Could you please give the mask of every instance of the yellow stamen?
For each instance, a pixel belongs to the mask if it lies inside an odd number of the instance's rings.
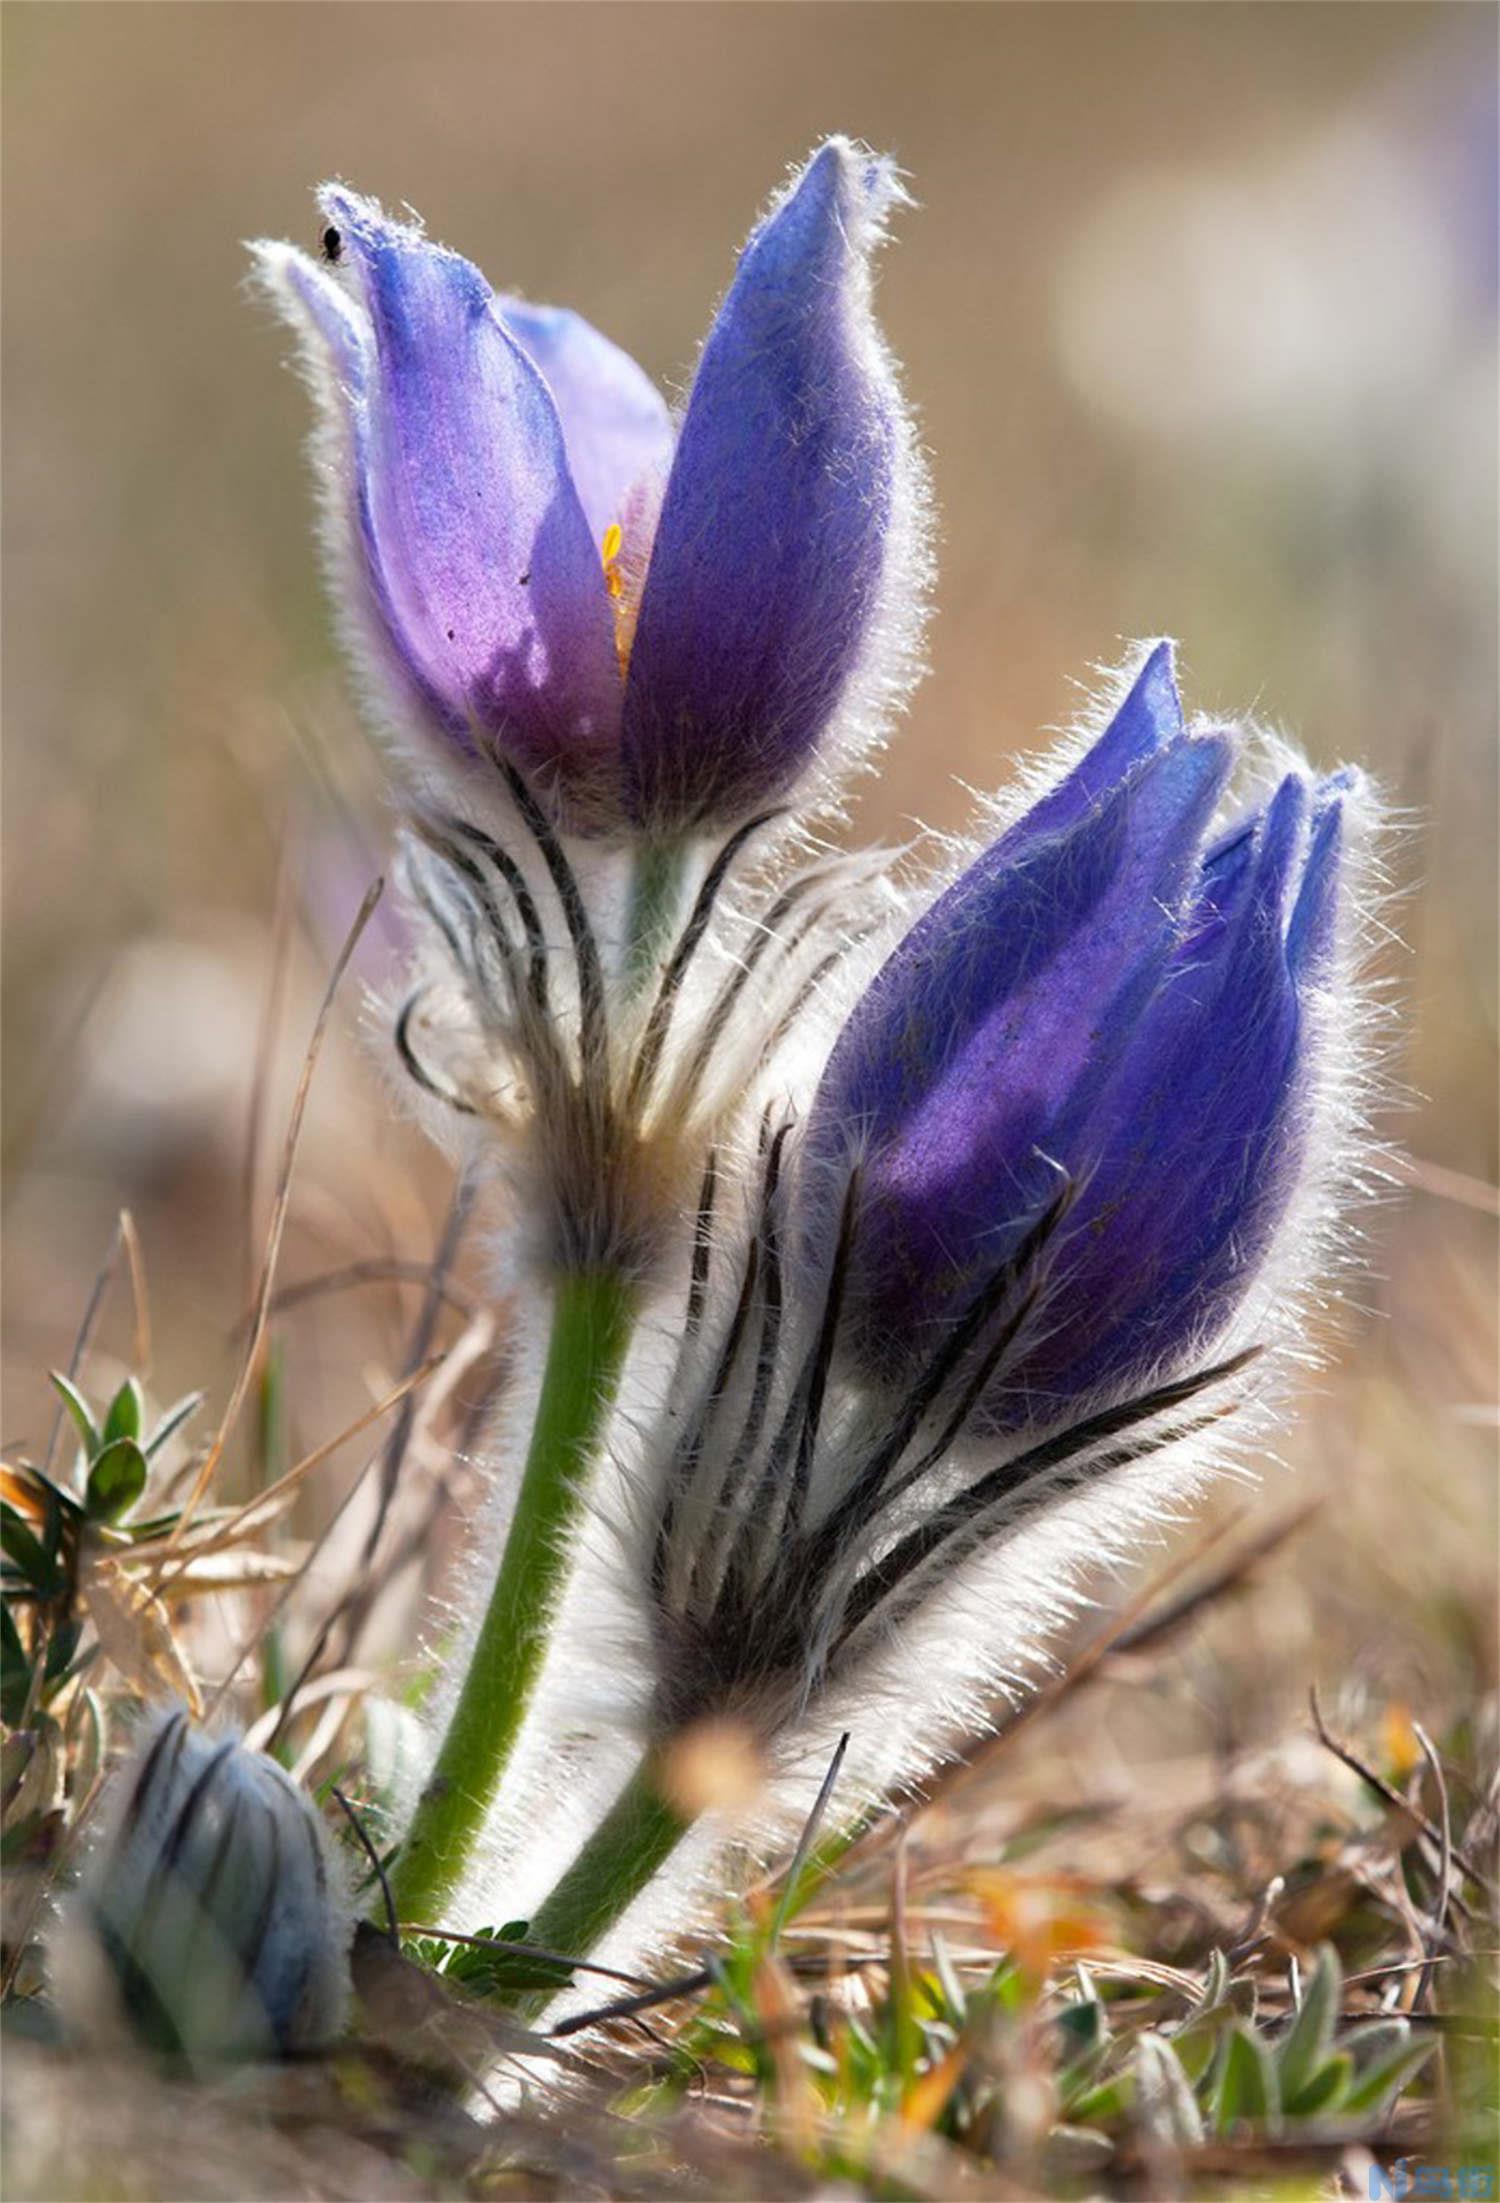
[[[630,577],[619,568],[624,541],[622,525],[613,520],[604,531],[601,548],[606,590],[612,602],[616,633],[616,648],[622,676],[627,671],[630,646],[634,631],[636,607],[628,590]]]

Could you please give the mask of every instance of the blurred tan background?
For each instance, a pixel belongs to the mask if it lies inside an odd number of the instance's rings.
[[[681,383],[749,221],[786,166],[832,129],[895,151],[919,196],[884,261],[880,307],[923,419],[942,517],[934,669],[856,822],[866,835],[963,820],[967,796],[1072,712],[1089,669],[1141,633],[1176,633],[1192,705],[1257,711],[1297,732],[1319,759],[1368,761],[1406,809],[1390,972],[1410,1009],[1398,1072],[1420,1103],[1391,1122],[1420,1160],[1419,1180],[1378,1223],[1373,1312],[1309,1426],[1352,1510],[1389,1508],[1349,1607],[1378,1661],[1423,1633],[1383,1627],[1393,1600],[1488,1598],[1495,1118],[1495,16],[1446,5],[54,5],[5,11],[6,1439],[46,1435],[45,1365],[63,1361],[119,1207],[135,1212],[151,1283],[157,1388],[224,1387],[291,1083],[333,948],[381,859],[380,787],[349,706],[316,573],[302,444],[308,413],[281,332],[241,290],[244,236],[316,236],[310,185],[329,173],[414,208],[499,283],[580,307],[660,376]],[[317,1077],[286,1274],[383,1254],[427,1258],[445,1174],[389,1116],[350,997]],[[406,1301],[376,1290],[306,1304],[287,1333],[291,1445],[327,1436],[399,1362]],[[255,1162],[246,1158],[258,1054],[275,1064]],[[274,984],[278,896],[291,949]]]

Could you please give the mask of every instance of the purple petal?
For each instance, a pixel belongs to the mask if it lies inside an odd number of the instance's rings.
[[[870,313],[868,262],[897,186],[889,167],[836,140],[825,146],[751,238],[706,342],[684,419],[647,577],[627,680],[623,739],[628,808],[639,824],[664,834],[734,817],[779,798],[807,765],[856,667],[880,602],[889,527],[905,435],[897,390]]]
[[[371,340],[368,318],[354,302],[336,277],[290,246],[262,243],[252,247],[262,276],[276,290],[288,290],[300,309],[305,325],[313,330],[323,346],[327,363],[350,401],[364,397],[370,368]]]
[[[562,425],[570,472],[597,544],[610,524],[623,521],[633,487],[644,478],[666,472],[673,451],[673,428],[666,403],[640,365],[575,312],[503,296],[497,301],[504,324],[538,369],[551,392]]]
[[[1261,823],[1248,890],[1205,954],[1200,943],[1174,960],[1159,993],[1132,1036],[1120,1072],[1077,1131],[1077,1159],[1090,1173],[1052,1271],[1038,1339],[1012,1363],[989,1409],[998,1423],[1047,1419],[1071,1398],[1143,1387],[1220,1334],[1261,1263],[1294,1185],[1301,1154],[1295,1119],[1300,1086],[1299,1005],[1287,954],[1287,909],[1307,811],[1306,782],[1293,775],[1284,781]]]
[[[809,1132],[815,1157],[864,1150],[865,1189],[858,1261],[866,1304],[878,1326],[900,1321],[909,1333],[1000,1262],[1057,1182],[1053,1156],[1089,1096],[1112,1074],[1135,1022],[1160,979],[1177,938],[1176,914],[1194,882],[1198,847],[1232,760],[1222,741],[1182,738],[1144,760],[1099,807],[1009,859],[1003,842],[990,849],[905,938],[847,1024],[821,1083]]]
[[[1072,826],[1125,779],[1136,766],[1181,736],[1185,726],[1175,678],[1173,645],[1165,639],[1152,647],[1101,737],[1055,788],[1044,794],[1002,838],[995,853],[1014,857],[1042,836]]]
[[[341,235],[342,255],[370,319],[374,352],[356,442],[361,523],[371,583],[397,650],[420,697],[460,745],[477,752],[492,742],[529,769],[559,776],[564,793],[586,787],[611,765],[617,740],[620,684],[599,550],[570,477],[557,409],[539,373],[504,327],[480,272],[339,187],[326,187],[320,201]]]

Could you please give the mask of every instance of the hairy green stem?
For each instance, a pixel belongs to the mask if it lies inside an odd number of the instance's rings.
[[[565,1276],[558,1285],[548,1352],[528,1454],[498,1575],[446,1735],[391,1874],[392,1895],[403,1919],[435,1919],[460,1881],[514,1746],[538,1677],[570,1558],[568,1535],[583,1507],[585,1476],[616,1387],[633,1326],[635,1297],[631,1284],[610,1270]]]
[[[631,878],[625,942],[624,983],[629,995],[637,995],[664,963],[675,933],[686,884],[686,847],[682,842],[664,843],[644,841],[635,858]]]
[[[692,1825],[661,1792],[653,1760],[643,1759],[587,1842],[529,1922],[527,1940],[572,1957],[585,1958],[658,1872]],[[531,1991],[513,2001],[526,2017],[536,2017],[557,1991]]]

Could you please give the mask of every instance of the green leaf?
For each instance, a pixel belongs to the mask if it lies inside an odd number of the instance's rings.
[[[1212,2013],[1192,2018],[1172,2035],[1171,2040],[1175,2055],[1195,2087],[1207,2075],[1222,2042],[1229,2023],[1229,2014],[1220,2009]]]
[[[1133,2094],[1132,2076],[1122,2076],[1101,2085],[1070,2103],[1067,2108],[1068,2124],[1083,2127],[1114,2124],[1122,2116],[1128,2094]]]
[[[1274,2062],[1268,2047],[1252,2027],[1240,2022],[1230,2031],[1215,2104],[1215,2127],[1223,2135],[1238,2125],[1271,2126],[1276,2123],[1279,2111]]]
[[[101,1436],[106,1447],[115,1439],[123,1437],[139,1441],[143,1427],[144,1401],[141,1388],[134,1376],[129,1376],[120,1386],[108,1408]]]
[[[1410,2024],[1404,2017],[1392,2016],[1366,2022],[1348,2029],[1341,2037],[1339,2047],[1351,2055],[1358,2070],[1363,2071],[1387,2060],[1411,2040]]]
[[[1061,2049],[1064,2057],[1070,2058],[1093,2050],[1107,2039],[1108,2029],[1102,2004],[1095,1998],[1066,2004],[1057,2012],[1055,2023],[1062,2038]]]
[[[196,1413],[203,1403],[205,1395],[201,1390],[185,1396],[166,1412],[144,1445],[144,1450],[149,1460]]]
[[[64,1489],[33,1462],[23,1461],[14,1465],[15,1473],[34,1490],[46,1509],[72,1521],[82,1521],[83,1511],[75,1495]]]
[[[55,1557],[46,1551],[18,1512],[6,1502],[0,1502],[0,1547],[30,1585],[45,1596],[54,1596],[62,1587],[64,1579]]]
[[[1191,2147],[1203,2141],[1203,2124],[1191,2084],[1170,2043],[1157,2034],[1148,2032],[1139,2037],[1135,2048],[1136,2116],[1144,2133],[1153,2140],[1177,2147]]]
[[[1432,2037],[1411,2042],[1394,2056],[1370,2067],[1361,2073],[1347,2092],[1341,2110],[1347,2115],[1361,2114],[1382,2109],[1402,2091],[1435,2049],[1436,2044]]]
[[[931,1937],[931,1950],[936,1986],[941,1998],[938,2009],[957,2024],[962,2025],[967,2015],[967,1997],[957,1972],[947,1943],[940,1931],[934,1930]]]
[[[445,1975],[479,1996],[517,1993],[521,1991],[562,1988],[571,1977],[569,1966],[523,1951],[505,1948],[524,1939],[528,1922],[514,1920],[497,1929],[491,1928],[477,1931],[484,1940],[457,1945],[444,1970]]]
[[[31,1668],[15,1620],[9,1608],[0,1606],[0,1715],[8,1726],[16,1728],[23,1719],[30,1694]]]
[[[1342,1991],[1342,1970],[1334,1947],[1326,1942],[1319,1948],[1293,2024],[1279,2046],[1276,2063],[1281,2101],[1289,2106],[1322,2067],[1332,2046]]]
[[[44,1674],[46,1682],[54,1682],[65,1674],[77,1650],[83,1631],[83,1620],[75,1618],[60,1622],[53,1628],[47,1647]]]
[[[1205,1972],[1205,1980],[1194,2007],[1196,2015],[1203,2015],[1217,2008],[1227,1997],[1231,1980],[1231,1968],[1224,1952],[1216,1947],[1209,1955]]]
[[[1295,2096],[1289,2097],[1283,2091],[1283,2104],[1288,2117],[1308,2119],[1332,2112],[1341,2107],[1354,2070],[1354,2060],[1345,2052],[1341,2051],[1330,2058],[1309,2077]]]
[[[67,1376],[57,1371],[50,1371],[50,1381],[62,1400],[74,1425],[83,1448],[85,1461],[91,1461],[100,1448],[101,1438],[87,1403],[79,1390]]]
[[[107,1444],[95,1459],[89,1473],[86,1494],[86,1507],[91,1519],[108,1522],[117,1520],[135,1504],[144,1489],[147,1476],[147,1456],[133,1437],[122,1436]]]

